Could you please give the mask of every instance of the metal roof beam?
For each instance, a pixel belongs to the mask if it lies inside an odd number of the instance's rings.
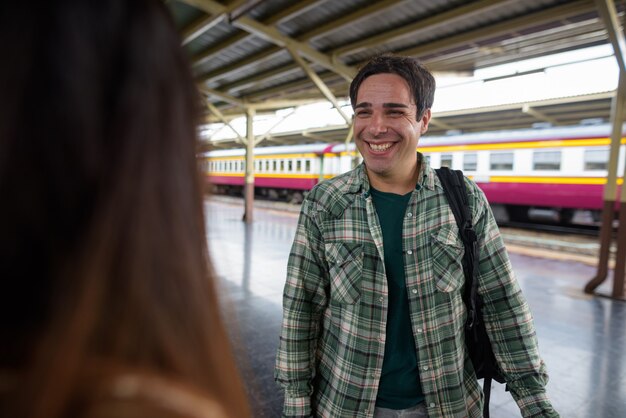
[[[431,117],[430,122],[428,122],[436,127],[439,127],[448,130],[455,130],[459,129],[459,128],[443,122],[437,117]]]
[[[598,12],[605,24],[614,52],[621,73],[626,71],[626,47],[620,23],[618,19],[617,12],[613,0],[595,0],[598,10]]]
[[[306,43],[302,42],[283,34],[277,29],[246,17],[244,17],[236,21],[232,22],[233,25],[245,30],[271,42],[282,48],[290,48],[295,50],[312,61],[340,75],[349,81],[353,78],[356,73],[355,69],[344,64],[338,60],[313,48]]]
[[[206,104],[210,111],[223,123],[230,128],[232,132],[236,135],[237,141],[235,142],[246,144],[247,141],[240,135],[224,117],[220,111],[211,103],[207,101],[206,100]]]
[[[217,15],[212,15],[204,16],[197,20],[193,22],[182,30],[181,36],[183,39],[182,44],[185,45],[191,42],[210,29],[214,26],[218,24],[223,20],[226,15],[224,14],[219,14]]]
[[[246,103],[245,102],[226,93],[222,92],[203,86],[198,86],[199,91],[205,94],[217,97],[223,100],[233,104],[237,106],[241,106],[244,107]]]
[[[247,17],[243,17],[231,22],[232,25],[271,42],[283,48],[288,46],[297,50],[304,56],[328,69],[341,75],[349,81],[356,74],[356,70],[327,55],[320,52],[311,47],[307,44],[283,34],[277,29],[271,26]],[[183,1],[210,13],[225,13],[226,7],[214,0],[183,0]],[[202,79],[207,80],[207,76]]]
[[[347,124],[351,124],[351,118],[347,115],[343,111],[336,98],[334,95],[321,79],[310,67],[303,58],[298,55],[298,52],[290,48],[288,49],[291,55],[294,60],[304,71],[317,87],[324,96],[335,108],[346,122]]]
[[[258,73],[253,76],[246,77],[240,80],[225,84],[219,86],[220,91],[229,91],[234,90],[236,91],[247,88],[260,82],[270,80],[278,76],[301,70],[296,64],[291,64],[287,66],[283,66]]]
[[[257,110],[281,109],[300,106],[313,103],[315,102],[319,102],[319,100],[311,99],[305,100],[280,100],[266,101],[258,103],[248,102],[248,106],[256,109]]]
[[[248,31],[241,30],[240,32],[225,40],[196,54],[192,60],[192,65],[197,66],[209,60],[212,56],[252,35]],[[321,0],[306,0],[292,5],[284,9],[280,12],[263,21],[266,25],[273,25],[291,16],[299,13],[310,8]]]
[[[248,0],[234,0],[218,12],[209,12],[209,15],[193,23],[188,27],[183,30],[183,45],[184,45],[194,40],[217,24],[218,24],[231,13],[247,1]],[[200,2],[195,2],[191,0],[178,0],[195,6]],[[207,5],[210,9],[220,10],[220,8],[215,6]],[[202,10],[207,11],[203,7]]]
[[[560,123],[556,119],[552,118],[541,112],[532,108],[532,107],[525,103],[522,107],[522,112],[526,114],[530,115],[538,119],[549,123],[555,126],[559,125]]]
[[[283,94],[287,91],[291,89],[302,87],[303,85],[308,84],[308,79],[299,79],[276,86],[265,89],[246,96],[247,100],[253,100],[274,94]],[[336,75],[330,72],[323,72],[317,75],[328,85]],[[304,91],[299,94],[306,94]]]
[[[386,0],[384,1],[375,3],[343,17],[326,23],[300,35],[295,38],[297,41],[305,43],[313,38],[337,29],[350,23],[368,16],[377,13],[398,3],[400,0]],[[238,62],[236,66],[226,66],[203,76],[200,80],[205,81],[220,76],[262,59],[267,59],[273,55],[284,50],[278,46],[273,48],[269,48],[264,51]],[[208,57],[231,45],[230,40],[226,40],[227,44],[223,44],[197,55],[194,65],[204,62]],[[301,10],[303,5],[310,7],[318,1],[306,1],[297,4],[291,7],[300,6],[297,10]],[[286,73],[299,67],[295,64],[291,64],[280,68]],[[268,19],[262,23],[269,26],[275,23],[273,20]],[[280,74],[280,69],[275,73],[270,73],[270,76]],[[289,12],[287,16],[296,13],[288,8]],[[237,35],[237,41],[244,37],[244,35]]]
[[[526,104],[530,107],[536,108],[538,107],[580,102],[612,98],[614,94],[613,92],[607,92],[603,93],[599,93],[572,97],[536,101],[524,103],[517,103],[483,107],[440,112],[433,113],[439,119],[446,117],[451,117],[464,115],[481,114],[492,112],[511,110],[519,110]]]

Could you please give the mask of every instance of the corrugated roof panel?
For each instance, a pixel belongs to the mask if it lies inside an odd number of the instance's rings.
[[[398,4],[392,7],[368,17],[360,19],[352,24],[344,26],[323,36],[316,38],[311,44],[321,50],[331,49],[358,41],[412,23],[416,21],[450,9],[463,2],[465,0],[449,0],[437,2],[422,0],[413,0]]]
[[[304,13],[296,16],[279,24],[278,27],[282,33],[299,35],[314,29],[317,27],[330,21],[338,19],[353,12],[353,11],[371,4],[370,0],[344,0],[340,1],[332,0],[320,1],[316,6],[311,8]]]
[[[294,3],[294,0],[262,0],[259,4],[252,7],[246,15],[247,16],[257,20],[262,21],[290,6]]]
[[[213,46],[228,39],[240,31],[229,24],[224,20],[222,20],[216,24],[189,43],[185,47],[192,57]]]
[[[281,66],[285,66],[291,62],[291,57],[287,51],[282,50],[279,52],[268,56],[267,59],[257,61],[238,70],[217,78],[220,84],[225,84],[250,77],[262,72]]]
[[[257,53],[271,48],[274,45],[263,39],[253,36],[248,36],[243,40],[227,48],[223,49],[214,55],[208,60],[202,64],[195,67],[194,70],[198,76],[204,76],[219,70],[223,67],[230,66],[245,59],[253,53]],[[250,65],[256,65],[254,63]]]

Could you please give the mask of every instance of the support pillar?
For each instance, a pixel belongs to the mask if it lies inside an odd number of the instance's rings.
[[[617,190],[616,186],[617,178],[617,167],[622,133],[622,129],[624,110],[624,102],[626,99],[626,72],[620,69],[618,88],[612,102],[611,116],[612,126],[610,152],[608,166],[607,181],[604,191],[604,201],[600,234],[600,248],[598,265],[596,274],[587,284],[584,289],[585,293],[593,293],[596,288],[607,279],[608,271],[608,267],[612,238],[614,214]]]
[[[604,203],[600,239],[600,250],[597,273],[586,285],[584,291],[592,294],[598,286],[605,281],[608,273],[608,266],[612,236],[612,228],[617,190],[617,166],[622,134],[622,128],[624,117],[624,102],[626,98],[626,67],[624,38],[619,23],[614,3],[609,0],[596,0],[598,12],[605,24],[619,69],[619,78],[618,87],[612,103],[611,116],[612,125],[611,142],[606,186],[604,192]],[[607,296],[618,299],[624,299],[624,269],[626,265],[626,237],[619,237],[626,234],[626,197],[625,188],[622,184],[620,211],[620,224],[618,234],[618,250],[614,275],[614,282],[612,294]]]
[[[253,122],[255,111],[253,108],[246,108],[246,132],[247,136],[246,145],[245,181],[244,186],[245,212],[244,210],[243,221],[247,223],[252,223],[253,219],[254,191],[254,155],[255,141],[253,129]]]

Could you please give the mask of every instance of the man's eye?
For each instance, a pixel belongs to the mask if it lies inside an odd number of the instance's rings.
[[[389,115],[394,116],[400,116],[404,114],[404,112],[399,110],[390,110],[388,113]]]
[[[367,117],[371,115],[371,112],[366,111],[356,112],[357,117]]]

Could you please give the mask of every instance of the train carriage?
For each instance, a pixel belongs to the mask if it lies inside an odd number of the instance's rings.
[[[578,211],[589,211],[596,219],[602,207],[603,191],[606,181],[610,142],[608,125],[490,132],[439,136],[423,136],[417,148],[428,158],[433,167],[446,166],[462,170],[480,186],[500,219],[526,220],[529,214],[546,211],[562,222],[569,222]],[[318,182],[349,170],[360,159],[353,144],[307,144],[309,145],[268,147],[255,149],[255,188],[260,195],[297,201]],[[245,149],[208,152],[204,156],[207,175],[217,192],[239,193],[244,183]],[[622,138],[618,163],[618,174],[624,173],[625,142]],[[624,182],[620,176],[618,187]]]

